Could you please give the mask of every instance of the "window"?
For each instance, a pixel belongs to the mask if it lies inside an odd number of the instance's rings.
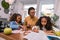
[[[54,11],[54,5],[52,4],[43,4],[42,6],[42,10],[40,11],[45,12],[49,13]]]

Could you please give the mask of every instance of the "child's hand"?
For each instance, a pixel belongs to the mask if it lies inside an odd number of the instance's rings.
[[[54,33],[46,33],[49,35],[54,35]]]
[[[26,26],[23,25],[22,27],[23,31],[26,31],[27,30]]]
[[[21,24],[18,29],[19,31],[22,27],[22,26]]]
[[[51,31],[43,31],[47,34],[50,35],[54,35],[54,33],[51,29]]]

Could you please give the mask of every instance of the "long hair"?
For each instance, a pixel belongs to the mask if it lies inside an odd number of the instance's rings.
[[[20,14],[16,13],[15,13],[11,16],[10,21],[16,21],[17,17],[18,16],[22,16]],[[19,23],[22,24],[22,18]]]
[[[47,20],[47,24],[45,26],[46,30],[52,30],[52,27],[51,18],[46,16],[41,16],[43,17],[40,17],[36,24],[36,26],[39,26],[42,31],[43,24],[42,26],[41,22],[42,18],[45,18]]]

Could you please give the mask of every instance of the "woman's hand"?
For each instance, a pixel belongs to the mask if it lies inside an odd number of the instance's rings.
[[[26,31],[27,29],[27,27],[23,25],[24,26],[21,26],[23,31]]]

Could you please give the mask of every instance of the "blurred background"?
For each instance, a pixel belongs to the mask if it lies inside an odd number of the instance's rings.
[[[30,7],[34,7],[36,10],[35,9],[36,13],[35,15],[39,18],[39,17],[44,15],[49,16],[52,18],[54,24],[57,25],[58,28],[60,28],[60,23],[59,25],[60,21],[60,7],[59,3],[60,5],[60,0],[5,0],[5,1],[9,3],[8,6],[3,6],[6,5],[1,2],[4,1],[4,0],[0,0],[0,21],[1,21],[5,22],[9,20],[10,16],[14,13],[20,13],[22,16],[22,20],[24,23],[24,19],[27,15],[28,17],[28,8]]]

